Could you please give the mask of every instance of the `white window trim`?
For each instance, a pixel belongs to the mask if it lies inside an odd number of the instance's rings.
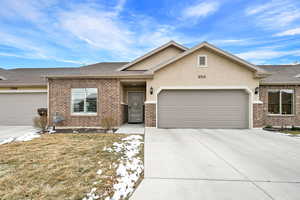
[[[96,112],[86,112],[86,106],[85,108],[86,102],[86,94],[85,92],[84,105],[84,111],[82,112],[76,112],[72,111],[74,110],[73,98],[72,94],[73,94],[72,90],[75,89],[88,89],[86,88],[72,88],[71,91],[71,115],[74,116],[97,116],[98,114],[98,95],[99,96],[98,92],[98,88],[93,88],[96,89],[97,89],[97,101],[96,99],[97,106],[96,110],[97,110]]]
[[[208,60],[207,55],[198,55],[197,58],[198,58],[197,61],[197,67],[202,68],[207,68],[208,66]],[[200,65],[200,57],[205,57],[205,65]]]
[[[269,109],[267,110],[268,114],[268,116],[295,116],[295,90],[293,89],[269,89],[268,91],[268,95],[269,97],[269,92],[278,92],[278,90],[280,94],[279,97],[279,114],[277,114],[269,113]],[[285,90],[289,90],[293,91],[292,96],[292,114],[282,114],[282,91],[284,91]],[[269,107],[269,103],[268,101],[268,105]]]

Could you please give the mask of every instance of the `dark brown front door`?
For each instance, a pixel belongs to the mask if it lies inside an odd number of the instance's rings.
[[[128,92],[128,123],[142,123],[143,121],[143,112],[144,106],[143,108],[144,102],[144,92]]]

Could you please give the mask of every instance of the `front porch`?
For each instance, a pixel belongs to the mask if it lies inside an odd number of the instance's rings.
[[[121,84],[121,102],[122,120],[123,124],[144,124],[145,120],[145,102],[144,104],[146,97],[146,81],[142,80],[124,80],[120,82]]]

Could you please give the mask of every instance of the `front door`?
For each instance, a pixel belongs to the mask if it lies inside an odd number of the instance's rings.
[[[144,102],[144,92],[128,92],[128,123],[142,123],[143,121],[143,114],[144,106],[143,108]]]

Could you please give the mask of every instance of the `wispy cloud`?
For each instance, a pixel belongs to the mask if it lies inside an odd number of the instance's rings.
[[[244,59],[257,63],[264,63],[273,59],[277,58],[281,58],[287,56],[300,56],[300,50],[281,50],[271,49],[265,48],[267,49],[258,49],[244,52],[236,54],[238,56]]]
[[[298,28],[290,29],[276,34],[273,36],[286,36],[299,35],[300,33],[300,27]]]
[[[19,19],[23,20],[27,20],[31,22],[39,23],[44,21],[47,17],[45,10],[58,2],[58,0],[32,0],[28,1],[20,0],[1,0],[0,13],[0,15],[2,18],[18,20]]]
[[[119,0],[116,5],[115,8],[116,12],[119,13],[122,11],[123,11],[124,7],[126,3],[126,0]]]
[[[128,28],[123,25],[113,13],[99,10],[95,10],[94,8],[86,7],[83,9],[81,6],[72,10],[60,13],[59,19],[59,23],[62,28],[67,31],[71,33],[79,39],[98,49],[105,49],[111,51],[122,52],[127,51],[127,47],[132,43],[131,34],[132,34]]]
[[[299,3],[298,1],[290,0],[272,0],[264,4],[259,4],[252,6],[251,6],[246,9],[246,15],[255,17],[255,22],[259,25],[265,28],[272,28],[272,29],[276,28],[276,29],[280,28],[285,27],[300,19],[300,12]]]
[[[211,43],[213,43],[217,45],[242,45],[249,44],[250,40],[248,39],[218,39],[216,40],[211,40]]]
[[[299,0],[280,0],[262,1],[256,0],[240,4],[235,2],[222,0],[197,0],[188,4],[174,1],[174,8],[161,2],[150,5],[145,9],[141,4],[136,3],[132,6],[132,1],[121,0],[105,1],[92,0],[70,1],[48,0],[1,0],[0,15],[0,56],[11,58],[3,60],[13,60],[12,57],[37,60],[64,62],[71,66],[102,61],[130,60],[170,40],[174,40],[185,45],[191,46],[205,40],[237,52],[242,52],[241,55],[252,60],[256,58],[267,60],[279,58],[283,56],[296,55],[294,50],[285,51],[281,49],[297,48],[297,44],[291,42],[291,35],[294,42],[298,39],[295,35],[299,34],[300,4]],[[204,26],[194,25],[201,21]],[[278,45],[277,49],[266,47]],[[237,6],[234,10],[230,4]],[[236,8],[241,11],[234,12]],[[255,27],[260,25],[263,29]],[[158,12],[153,14],[153,9]]]
[[[109,8],[92,2],[87,2],[80,4],[69,3],[64,9],[53,9],[50,16],[42,12],[50,6],[46,4],[44,8],[38,1],[34,0],[27,4],[23,2],[22,6],[16,7],[12,4],[7,3],[7,7],[16,11],[28,8],[30,12],[23,13],[21,18],[25,19],[37,27],[30,29],[29,34],[16,33],[15,29],[10,30],[8,26],[2,26],[0,20],[0,45],[7,45],[21,50],[26,52],[7,55],[5,56],[10,56],[43,59],[54,59],[61,62],[80,63],[88,56],[89,63],[99,61],[99,55],[104,55],[108,53],[113,60],[127,60],[141,55],[147,51],[172,39],[181,42],[194,42],[197,38],[191,38],[178,32],[174,26],[166,25],[148,16],[136,15],[131,18],[125,19],[121,14],[126,4],[126,0],[119,0]],[[36,20],[43,17],[43,22]],[[69,57],[68,54],[79,55]],[[11,16],[11,20],[17,19]],[[55,5],[53,0],[50,1],[54,4]]]
[[[205,17],[212,14],[218,10],[220,5],[220,3],[216,1],[200,1],[200,2],[185,8],[182,13],[182,16],[184,19],[189,18],[193,18],[197,19],[200,18]]]

